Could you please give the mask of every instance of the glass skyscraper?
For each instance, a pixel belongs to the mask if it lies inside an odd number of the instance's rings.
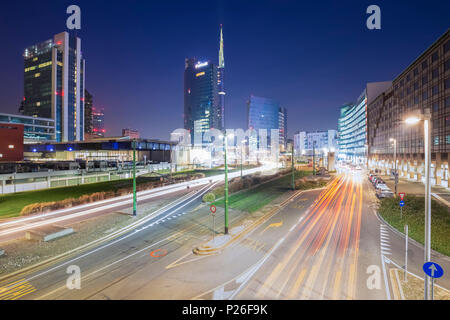
[[[390,81],[385,81],[383,82],[379,82],[367,83],[365,88],[358,98],[355,104],[350,103],[342,106],[340,112],[340,116],[338,121],[339,143],[339,151],[338,158],[341,160],[350,160],[355,163],[366,164],[367,160],[368,147],[367,132],[367,122],[368,106],[378,95],[391,86],[392,82]]]
[[[81,50],[81,39],[66,32],[62,32],[56,35],[51,39],[26,48],[24,54],[24,91],[23,114],[29,116],[54,119],[55,124],[56,141],[78,141],[84,139],[84,101],[85,63]]]
[[[268,144],[270,146],[271,136],[271,130],[276,129],[279,131],[279,143],[282,148],[284,148],[287,141],[287,113],[286,108],[281,107],[277,101],[263,97],[251,96],[247,104],[248,129],[255,130],[258,134],[260,129],[267,130]]]
[[[195,134],[203,134],[213,128],[220,130],[224,130],[224,98],[225,94],[224,85],[224,70],[223,37],[222,30],[221,28],[220,35],[219,66],[209,61],[200,61],[194,58],[187,58],[185,61],[184,84],[184,128],[190,132],[193,140]]]

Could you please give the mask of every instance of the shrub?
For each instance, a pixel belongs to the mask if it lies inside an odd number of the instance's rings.
[[[202,201],[203,199],[203,202],[207,203],[211,203],[215,201],[216,197],[214,193],[210,192],[204,195]]]

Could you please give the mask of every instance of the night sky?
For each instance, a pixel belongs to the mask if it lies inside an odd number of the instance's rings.
[[[435,0],[419,1],[298,1],[280,0],[174,1],[170,0],[124,1],[42,1],[2,1],[0,7],[0,112],[16,113],[23,94],[23,52],[25,47],[51,38],[55,34],[66,30],[66,8],[72,4],[80,5],[82,12],[82,30],[77,33],[82,39],[82,48],[86,63],[86,88],[94,95],[94,106],[105,108],[107,135],[120,135],[122,128],[130,127],[140,130],[143,138],[169,139],[170,132],[183,126],[183,74],[185,57],[193,57],[218,62],[219,24],[224,25],[225,51],[226,119],[228,128],[246,128],[246,101],[251,94],[275,99],[288,109],[289,138],[298,130],[323,130],[337,128],[338,109],[343,103],[355,100],[363,90],[366,82],[391,80],[405,68],[450,27],[450,1]],[[373,3],[381,6],[382,30],[367,30],[366,25],[366,8]]]

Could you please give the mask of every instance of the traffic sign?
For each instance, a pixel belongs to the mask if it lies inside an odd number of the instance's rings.
[[[402,199],[399,204],[401,208],[402,207],[406,204],[405,203]]]
[[[217,209],[215,205],[211,205],[210,210],[213,215],[215,214]]]
[[[433,278],[439,278],[443,276],[444,272],[441,266],[434,262],[426,262],[423,266],[423,271],[429,276]]]
[[[404,200],[405,193],[401,192],[403,193],[399,193],[400,200]]]

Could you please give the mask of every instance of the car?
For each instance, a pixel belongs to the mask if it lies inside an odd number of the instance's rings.
[[[372,173],[368,175],[368,177],[369,181],[373,181],[371,180],[376,176]]]
[[[376,194],[376,195],[378,199],[385,198],[390,198],[394,197],[394,193],[389,189],[377,189]]]
[[[390,190],[385,183],[380,183],[378,184],[377,184],[375,188],[378,190],[379,189],[385,190],[389,189]]]
[[[385,184],[385,182],[380,178],[378,178],[374,184],[374,186],[376,189],[378,185],[381,184]]]
[[[377,184],[380,183],[384,183],[384,182],[380,177],[376,177],[376,178],[372,180],[372,183],[375,188]]]
[[[375,184],[378,178],[379,180],[379,177],[378,176],[374,176],[371,181],[373,186],[374,184],[375,186]]]

